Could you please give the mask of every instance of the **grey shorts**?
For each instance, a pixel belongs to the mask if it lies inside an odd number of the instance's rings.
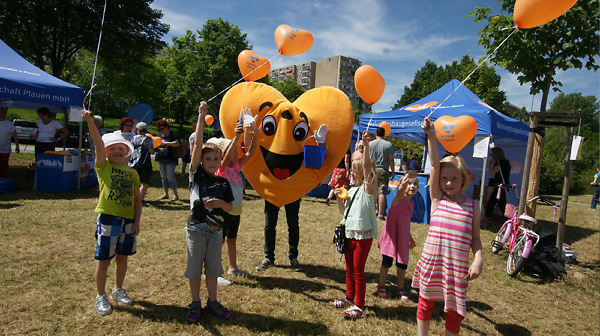
[[[390,175],[389,171],[379,167],[377,167],[376,170],[378,183],[377,184],[378,191],[380,195],[386,195],[390,192],[388,192],[389,188],[389,183]]]
[[[191,280],[197,280],[201,278],[204,266],[204,274],[208,277],[213,277],[215,278],[223,274],[222,261],[222,238],[209,235],[201,232],[186,230],[187,254],[188,252],[187,267],[184,276]]]

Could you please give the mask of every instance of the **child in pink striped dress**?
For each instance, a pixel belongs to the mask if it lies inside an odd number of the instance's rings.
[[[416,172],[411,170],[406,173],[400,180],[398,188],[389,210],[385,225],[380,236],[378,245],[382,255],[382,263],[380,267],[379,284],[377,287],[377,295],[383,298],[387,298],[386,281],[389,269],[392,265],[394,257],[396,259],[397,277],[397,295],[403,302],[409,299],[408,295],[404,288],[405,275],[408,263],[410,245],[414,243],[410,231],[410,222],[413,210],[413,203],[411,198],[418,192],[419,184]]]
[[[446,335],[457,335],[460,330],[461,316],[466,315],[466,296],[468,281],[476,279],[481,274],[483,265],[482,248],[480,237],[480,216],[477,202],[466,198],[463,193],[469,184],[468,171],[464,160],[457,156],[449,156],[439,161],[434,125],[429,118],[425,118],[422,128],[427,134],[430,159],[431,163],[430,184],[431,205],[432,209],[429,232],[413,277],[412,287],[419,289],[419,299],[417,314],[418,336],[427,335],[429,330],[431,316],[436,300],[443,301],[446,321]],[[469,252],[472,248],[474,259],[469,268]]]

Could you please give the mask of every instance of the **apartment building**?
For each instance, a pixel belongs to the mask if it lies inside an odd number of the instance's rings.
[[[371,112],[371,105],[363,101],[357,93],[354,83],[354,76],[355,72],[363,63],[356,59],[340,55],[314,61],[310,61],[304,63],[271,70],[269,76],[272,81],[282,81],[289,78],[294,80],[306,90],[324,86],[329,86],[337,88],[344,92],[349,98],[354,110],[361,110],[365,112]]]

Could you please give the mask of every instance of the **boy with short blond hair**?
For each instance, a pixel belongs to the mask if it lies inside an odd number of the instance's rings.
[[[106,290],[106,283],[108,268],[113,257],[116,261],[116,275],[115,282],[116,288],[111,295],[119,304],[131,305],[132,301],[123,287],[123,283],[127,272],[128,256],[136,253],[136,238],[140,230],[140,221],[142,205],[139,188],[141,184],[137,172],[132,168],[128,167],[128,158],[133,151],[133,145],[120,134],[116,133],[110,133],[100,136],[90,111],[82,110],[82,117],[88,124],[89,130],[95,145],[96,156],[94,165],[98,179],[100,193],[98,203],[95,210],[99,213],[97,220],[95,258],[98,262],[95,271],[95,280],[98,294],[95,301],[95,308],[100,315],[109,315],[112,310]]]

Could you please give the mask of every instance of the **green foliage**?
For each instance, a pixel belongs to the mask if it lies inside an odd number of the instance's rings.
[[[570,188],[571,194],[590,193],[590,183],[598,165],[598,149],[599,137],[598,128],[600,120],[598,115],[600,107],[596,97],[592,96],[584,96],[580,93],[567,94],[561,93],[551,102],[551,110],[555,111],[566,110],[578,112],[582,117],[580,133],[584,138],[580,159],[572,162],[572,172]],[[548,193],[561,194],[564,181],[564,164],[567,153],[565,143],[569,142],[568,133],[569,129],[565,127],[549,127],[546,132],[544,149],[542,159],[540,186],[540,193]]]
[[[458,60],[444,66],[438,66],[435,62],[428,60],[423,67],[416,72],[413,81],[410,86],[405,86],[403,95],[391,109],[397,109],[412,103],[432,93],[453,79],[457,79],[463,81],[477,66],[474,60],[466,54],[459,63]],[[505,92],[499,89],[500,81],[500,77],[493,68],[486,65],[479,67],[464,84],[467,87],[488,104],[499,111],[503,111],[507,103]]]
[[[176,110],[175,116],[180,125],[185,121],[191,121],[197,117],[197,107],[200,101],[216,98],[209,102],[209,113],[216,117],[218,113],[223,91],[241,78],[237,63],[237,56],[241,51],[251,48],[246,39],[246,35],[236,26],[222,19],[208,19],[201,30],[194,32],[188,31],[184,37],[173,37],[173,44],[164,50],[160,62],[166,74],[166,89],[163,97]]]
[[[55,76],[61,78],[66,65],[80,50],[96,51],[101,20],[105,1],[98,0],[42,1],[5,0],[0,2],[0,38],[16,51],[38,67],[51,73]],[[130,66],[166,45],[161,39],[168,30],[168,25],[161,23],[162,13],[150,7],[151,0],[110,0],[107,5],[103,28],[102,40],[99,57],[104,60],[112,71],[130,69]]]
[[[534,95],[542,91],[540,111],[546,111],[547,100],[550,90],[560,91],[561,82],[557,81],[555,77],[557,71],[572,68],[598,70],[597,56],[600,52],[598,41],[600,37],[599,10],[600,0],[579,1],[569,10],[558,18],[540,27],[519,30],[508,39],[500,48],[496,49],[513,31],[503,29],[515,26],[511,14],[514,10],[515,0],[500,0],[502,11],[501,15],[492,15],[489,8],[478,7],[469,14],[474,17],[475,22],[487,21],[487,26],[480,31],[480,38],[479,45],[483,46],[490,57],[491,62],[504,68],[511,73],[519,74],[518,79],[521,84],[531,83],[530,93]]]
[[[92,98],[92,105],[88,106],[89,99],[85,101],[86,107],[90,109],[96,114],[106,117],[122,118],[133,105],[142,102],[152,105],[157,114],[161,112],[166,113],[168,106],[163,100],[161,96],[166,87],[164,71],[158,64],[157,58],[147,57],[135,63],[132,63],[127,71],[110,71],[103,60],[99,60],[96,71],[95,84],[91,94]],[[93,71],[94,53],[82,49],[74,59],[68,63],[68,71],[65,71],[65,79],[73,84],[89,90]]]
[[[300,84],[298,84],[294,79],[288,78],[283,81],[276,81],[272,83],[272,86],[285,96],[292,103],[306,91]]]

